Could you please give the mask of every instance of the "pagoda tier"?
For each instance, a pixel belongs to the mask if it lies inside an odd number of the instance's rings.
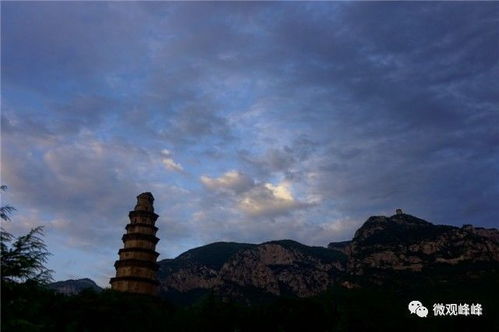
[[[159,255],[154,249],[159,239],[155,236],[158,229],[155,225],[158,215],[154,213],[153,203],[154,199],[151,193],[147,192],[137,196],[137,204],[134,209],[129,214],[130,223],[126,227],[126,232],[123,236],[124,248],[119,250],[119,260],[115,262],[116,273],[116,277],[110,280],[112,290],[152,295],[157,295],[159,284],[157,277],[158,263],[157,265],[156,260]]]

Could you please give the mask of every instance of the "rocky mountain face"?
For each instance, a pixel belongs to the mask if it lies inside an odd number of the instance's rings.
[[[302,297],[316,294],[327,289],[332,283],[335,276],[343,273],[346,261],[346,254],[320,247],[310,247],[291,240],[283,240],[264,243],[257,245],[219,242],[191,250],[172,260],[164,260],[160,262],[159,276],[163,293],[167,297],[173,297],[182,293],[195,295],[210,291],[225,298],[240,299],[258,298],[262,299],[268,296],[293,295]]]
[[[49,288],[66,295],[74,295],[79,293],[85,289],[91,289],[98,292],[102,291],[102,288],[98,286],[95,282],[87,278],[82,279],[61,281],[55,282],[48,285]]]
[[[393,270],[405,270],[419,272],[434,265],[456,265],[460,263],[474,264],[480,262],[499,263],[499,231],[495,229],[474,228],[470,225],[466,225],[461,228],[443,225],[434,225],[421,219],[405,214],[400,214],[390,217],[370,217],[356,233],[352,241],[339,246],[333,243],[327,247],[344,252],[349,256],[347,267],[349,274],[361,275],[371,268]]]
[[[400,272],[416,274],[428,271],[434,273],[432,269],[451,266],[464,266],[465,270],[477,271],[468,267],[478,266],[482,269],[492,269],[499,270],[499,230],[476,228],[470,225],[459,227],[433,224],[412,216],[401,213],[390,217],[379,216],[371,217],[357,231],[351,241],[329,243],[328,248],[318,247],[310,247],[291,240],[273,241],[260,244],[216,243],[190,250],[174,259],[160,261],[159,278],[163,295],[175,301],[179,299],[194,299],[203,294],[211,292],[224,298],[237,299],[248,302],[254,299],[285,295],[303,297],[319,294],[334,284],[340,284],[347,287],[359,287],[367,282],[382,283],[391,281],[390,272]]]

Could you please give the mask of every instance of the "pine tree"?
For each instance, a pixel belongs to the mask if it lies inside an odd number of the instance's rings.
[[[9,281],[14,282],[21,282],[32,281],[44,284],[52,280],[51,274],[53,272],[45,267],[49,253],[43,239],[43,226],[39,226],[32,229],[25,235],[16,237],[2,227],[0,230],[1,282]],[[6,205],[0,208],[0,217],[3,222],[11,222],[10,217],[15,210],[12,206]],[[2,185],[0,190],[5,191],[8,186]]]

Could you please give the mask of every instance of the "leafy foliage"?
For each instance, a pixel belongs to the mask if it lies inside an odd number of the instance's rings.
[[[33,229],[27,234],[19,237],[9,246],[4,244],[2,235],[2,247],[6,246],[2,250],[1,258],[2,274],[2,281],[16,281],[21,282],[29,280],[45,283],[51,281],[51,271],[44,267],[49,253],[42,238],[43,234],[43,227],[40,226]],[[8,234],[10,237],[12,240],[12,235]]]
[[[0,219],[4,220],[5,221],[10,221],[10,216],[15,210],[15,208],[11,206],[7,205],[0,207]],[[7,190],[7,186],[5,185],[1,185],[0,187],[0,191],[5,191]]]
[[[46,283],[52,280],[51,275],[52,271],[46,268],[45,264],[50,253],[49,253],[43,240],[43,227],[39,226],[30,230],[27,234],[16,238],[2,227],[0,231],[1,248],[1,276],[2,284],[5,282],[21,282],[32,281],[42,283]],[[5,222],[10,222],[10,216],[15,209],[7,205],[0,208],[0,217]],[[3,184],[0,189],[4,191],[8,188]]]

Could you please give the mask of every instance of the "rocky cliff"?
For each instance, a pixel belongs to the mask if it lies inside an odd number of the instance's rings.
[[[328,244],[330,249],[347,253],[349,257],[347,269],[350,274],[363,274],[364,269],[369,267],[384,269],[419,271],[430,265],[442,263],[453,265],[462,262],[474,263],[479,262],[499,262],[499,231],[495,229],[474,228],[470,225],[466,225],[461,228],[443,225],[434,225],[421,219],[404,214],[388,217],[381,216],[369,218],[357,232],[351,242],[344,242],[340,245],[334,243]]]
[[[211,291],[223,297],[243,299],[285,295],[310,296],[325,290],[334,282],[335,276],[343,273],[346,263],[346,254],[320,247],[310,247],[291,240],[283,240],[264,243],[257,245],[219,242],[191,250],[172,260],[164,260],[160,262],[159,277],[164,295],[170,297],[182,294],[199,294],[207,291]]]
[[[291,240],[272,241],[260,244],[216,243],[190,250],[174,259],[160,261],[159,277],[163,295],[175,300],[189,298],[193,299],[210,292],[225,298],[250,300],[282,295],[304,297],[319,294],[336,283],[349,287],[356,287],[371,282],[379,284],[392,281],[391,272],[401,272],[415,274],[426,272],[433,273],[441,267],[462,267],[470,273],[479,270],[499,269],[499,230],[476,228],[470,225],[459,227],[434,224],[403,213],[389,217],[379,216],[369,218],[357,231],[351,241],[329,243],[328,248],[318,247],[310,247]]]

